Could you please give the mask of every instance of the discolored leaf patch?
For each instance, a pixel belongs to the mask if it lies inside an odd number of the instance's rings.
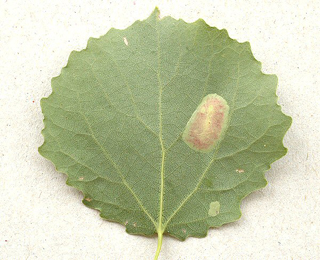
[[[213,149],[218,142],[222,137],[224,132],[227,125],[228,119],[229,107],[226,101],[220,96],[216,94],[210,94],[205,97],[192,115],[183,133],[183,140],[193,149],[198,151],[207,152]]]
[[[215,202],[211,202],[210,204],[209,213],[208,211],[209,216],[213,217],[219,214],[220,210],[220,203],[217,201],[213,201]]]

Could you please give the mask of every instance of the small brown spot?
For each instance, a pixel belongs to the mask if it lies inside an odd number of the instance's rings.
[[[135,221],[133,224],[134,227],[137,227],[137,223]]]
[[[77,180],[81,181],[85,178],[83,177],[79,177],[79,179]]]
[[[243,173],[246,172],[242,169],[236,169],[236,172],[239,173]]]
[[[126,220],[125,225],[128,225],[128,221],[127,222]]]
[[[93,200],[90,198],[85,198],[86,201],[91,202]]]
[[[5,240],[5,242],[8,242],[8,240]]]
[[[186,234],[186,230],[184,229],[182,229],[182,231],[185,235]]]

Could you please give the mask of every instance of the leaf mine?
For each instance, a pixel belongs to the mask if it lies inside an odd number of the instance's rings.
[[[220,210],[220,203],[217,201],[213,201],[215,202],[211,202],[210,204],[209,213],[208,211],[209,216],[213,217],[219,214]]]
[[[220,96],[216,94],[210,94],[205,97],[190,118],[183,133],[183,139],[189,147],[197,151],[207,152],[213,149],[218,142],[222,137],[226,127],[228,119],[229,107],[225,99]]]

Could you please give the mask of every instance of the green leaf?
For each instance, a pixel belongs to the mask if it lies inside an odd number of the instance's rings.
[[[273,162],[286,154],[282,140],[291,123],[291,118],[282,113],[276,97],[277,76],[261,73],[261,65],[253,56],[248,42],[240,43],[228,36],[227,31],[208,26],[202,19],[191,24],[168,17],[159,20],[159,12],[157,8],[147,20],[136,22],[125,30],[112,29],[105,35],[97,39],[90,38],[86,49],[79,52],[72,52],[67,65],[58,77],[52,79],[52,94],[41,101],[45,126],[43,133],[45,141],[38,151],[54,163],[58,171],[68,174],[67,183],[83,192],[85,205],[100,211],[103,218],[124,224],[128,233],[151,236],[158,232],[159,241],[156,260],[160,251],[163,233],[184,240],[189,236],[204,237],[210,227],[217,227],[236,220],[241,217],[240,206],[241,200],[250,193],[266,185],[264,174]],[[214,113],[202,112],[205,117],[201,119],[201,105],[205,104],[209,97],[215,97],[223,103],[223,107],[206,108]],[[196,141],[210,143],[207,150],[196,149]],[[219,119],[217,112],[225,114]]]

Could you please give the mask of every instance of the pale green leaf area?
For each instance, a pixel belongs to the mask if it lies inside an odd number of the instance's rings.
[[[240,208],[241,200],[250,193],[266,185],[264,174],[273,162],[286,154],[282,140],[291,123],[291,118],[282,113],[276,97],[277,79],[276,75],[266,75],[261,72],[261,65],[253,56],[248,42],[240,43],[228,36],[227,31],[211,27],[202,20],[190,23],[168,17],[159,20],[159,12],[157,8],[147,20],[136,22],[125,30],[112,29],[99,39],[90,38],[86,50],[71,53],[67,66],[62,69],[60,76],[52,79],[52,94],[41,101],[45,126],[43,131],[44,143],[39,149],[41,154],[53,162],[59,172],[67,173],[67,183],[83,192],[84,204],[101,212],[101,217],[125,225],[127,233],[151,236],[158,232],[159,242],[156,259],[160,251],[163,234],[183,240],[190,236],[205,237],[210,227],[217,227],[239,219],[241,215]],[[230,108],[225,132],[213,149],[208,152],[195,151],[183,140],[182,135],[191,117],[205,96],[215,93],[225,100]]]

